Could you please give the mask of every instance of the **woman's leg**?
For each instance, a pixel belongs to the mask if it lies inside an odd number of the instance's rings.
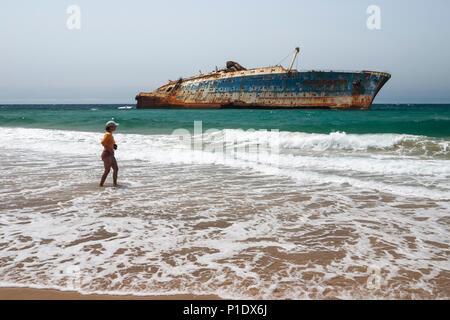
[[[101,178],[100,186],[102,187],[103,186],[106,179],[110,171],[112,163],[111,157],[108,157],[103,160],[104,162],[104,172]]]
[[[113,169],[113,180],[114,186],[117,186],[117,182],[118,170],[119,170],[117,162],[114,156],[113,155],[111,165]]]

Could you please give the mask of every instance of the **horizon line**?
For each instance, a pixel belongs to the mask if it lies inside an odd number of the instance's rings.
[[[96,102],[89,103],[85,102],[79,103],[1,103],[0,101],[0,106],[9,105],[93,105],[91,104],[100,105],[137,105],[137,103],[115,103],[117,102],[111,103],[94,103]],[[401,105],[419,105],[424,104],[431,105],[450,105],[450,101],[448,102],[391,102],[377,103],[373,103],[372,106],[375,105],[384,105],[388,104]],[[309,109],[306,106],[305,109]]]

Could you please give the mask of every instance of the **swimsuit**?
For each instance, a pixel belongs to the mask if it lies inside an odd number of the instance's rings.
[[[114,154],[107,150],[104,150],[101,155],[101,159],[104,161],[106,158],[110,157],[112,159],[114,156]]]

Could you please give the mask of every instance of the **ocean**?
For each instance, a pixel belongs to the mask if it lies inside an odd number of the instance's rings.
[[[370,111],[296,110],[136,110],[134,105],[0,105],[0,288],[5,286],[74,290],[84,293],[149,295],[190,294],[211,294],[234,299],[450,299],[450,105],[392,105],[374,105]],[[118,145],[119,187],[112,187],[111,173],[104,189],[97,186],[104,168],[100,157],[105,123],[112,119],[120,124],[114,136]]]

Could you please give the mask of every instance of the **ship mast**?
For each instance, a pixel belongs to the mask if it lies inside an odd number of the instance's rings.
[[[290,65],[288,71],[289,72],[290,72],[292,68],[298,53],[299,53],[299,47],[296,47],[295,50],[295,52]]]

